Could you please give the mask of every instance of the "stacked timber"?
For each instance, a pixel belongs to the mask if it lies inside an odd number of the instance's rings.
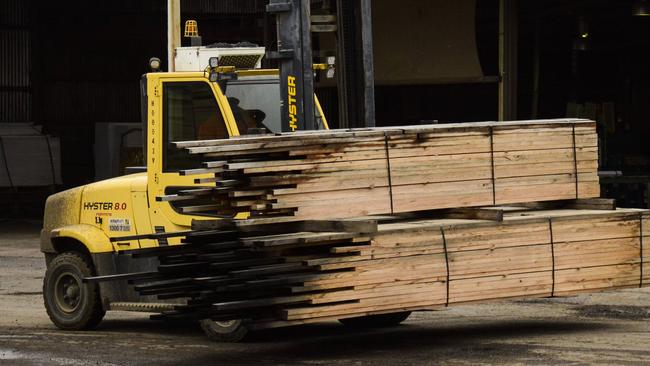
[[[135,289],[144,295],[157,295],[162,298],[186,298],[189,302],[161,316],[224,319],[246,318],[254,328],[267,328],[375,314],[442,307],[454,304],[512,298],[566,296],[582,292],[646,286],[650,283],[649,258],[643,247],[650,234],[650,211],[632,209],[586,210],[563,208],[543,210],[509,206],[484,208],[479,210],[448,210],[416,215],[412,214],[366,217],[348,220],[284,222],[280,219],[230,221],[226,229],[225,220],[197,222],[194,232],[184,233],[187,245],[136,251],[132,255],[156,255],[162,263],[155,273],[132,275]]]
[[[202,156],[203,166],[180,172],[185,175],[197,174],[196,183],[213,185],[200,190],[190,188],[158,199],[171,201],[182,212],[204,215],[233,216],[240,212],[249,212],[252,218],[271,217],[293,217],[297,220],[339,218],[378,214],[388,214],[457,207],[465,207],[599,197],[597,136],[595,123],[587,120],[550,120],[494,123],[488,122],[388,128],[320,131],[215,140],[177,142],[178,147]]]
[[[340,270],[352,267],[355,271],[310,281],[293,291],[333,291],[306,306],[286,308],[282,311],[283,320],[258,326],[265,327],[289,325],[381,313],[402,311],[500,299],[563,296],[620,288],[642,287],[649,284],[650,274],[642,268],[650,262],[642,247],[650,232],[647,228],[648,212],[635,210],[597,211],[555,210],[551,211],[516,211],[505,214],[503,222],[457,219],[426,219],[380,224],[378,232],[373,238],[370,246],[337,248],[332,251],[338,254],[359,251],[359,261],[332,259],[318,262],[318,269],[325,271]],[[336,293],[335,289],[344,286],[355,286],[351,293]],[[326,303],[335,300],[347,303]]]
[[[369,232],[377,232],[377,220],[351,220],[331,221],[317,220],[286,223],[277,220],[261,223],[222,220],[208,223],[199,222],[195,224],[196,231],[174,233],[150,234],[150,238],[184,236],[184,245],[159,247],[121,252],[120,255],[131,255],[135,260],[157,257],[159,264],[156,271],[105,276],[89,279],[93,281],[116,280],[129,280],[141,296],[156,296],[162,300],[188,298],[187,306],[179,306],[176,312],[163,314],[164,317],[180,317],[224,319],[243,318],[258,319],[275,318],[276,306],[282,305],[308,303],[311,295],[292,296],[291,287],[302,285],[305,280],[320,278],[321,271],[307,261],[330,257],[332,248],[349,245],[369,245]],[[357,257],[353,254],[332,255],[338,258]],[[111,240],[125,240],[125,237]],[[350,271],[346,269],[338,272]]]
[[[158,200],[171,202],[180,212],[223,217],[218,220],[195,221],[190,232],[152,234],[111,240],[158,239],[167,236],[182,236],[184,245],[153,248],[121,253],[135,257],[156,257],[160,263],[156,271],[90,278],[92,282],[127,278],[140,295],[182,300],[186,302],[157,317],[227,320],[248,319],[252,328],[265,328],[502,299],[574,295],[581,292],[646,286],[650,283],[649,258],[643,244],[650,235],[650,210],[616,209],[613,200],[598,199],[596,123],[585,120],[554,120],[499,123],[476,123],[395,128],[322,131],[175,143],[179,147],[202,157],[203,165],[179,173],[196,176],[194,187],[180,187]],[[248,220],[231,219],[239,213],[248,213]]]

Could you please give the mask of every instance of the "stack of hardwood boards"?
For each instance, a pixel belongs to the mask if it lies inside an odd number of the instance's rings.
[[[518,206],[436,211],[427,213],[364,217],[342,220],[313,220],[291,221],[276,219],[196,221],[192,232],[177,233],[184,236],[186,245],[146,249],[121,253],[138,257],[157,256],[161,263],[156,272],[89,279],[98,281],[129,278],[141,295],[156,295],[163,299],[182,298],[188,302],[159,316],[177,318],[249,319],[252,328],[269,328],[374,314],[443,307],[452,304],[510,298],[564,296],[584,292],[646,286],[650,284],[649,257],[642,248],[650,235],[650,210],[615,209],[609,200],[583,201],[538,206],[534,209]]]
[[[179,172],[184,175],[203,174],[195,180],[197,184],[212,184],[213,188],[185,189],[157,199],[172,202],[181,212],[231,217],[240,212],[248,212],[253,217],[293,216],[297,219],[324,219],[407,212],[456,207],[466,207],[595,197],[599,197],[597,135],[595,122],[575,119],[513,122],[489,122],[364,129],[300,132],[291,134],[249,136],[220,140],[176,142],[178,147],[201,156],[202,166]]]
[[[442,307],[452,304],[510,298],[562,296],[581,292],[644,286],[650,283],[649,258],[642,245],[650,234],[650,210],[616,209],[613,200],[598,199],[596,124],[583,120],[478,123],[361,130],[323,131],[177,143],[179,147],[202,156],[203,164],[180,174],[197,174],[196,187],[183,187],[158,199],[172,203],[183,212],[227,217],[216,220],[196,220],[190,232],[147,234],[147,240],[182,235],[185,245],[143,249],[119,254],[137,257],[155,257],[161,262],[156,271],[94,278],[90,281],[127,279],[141,295],[188,301],[159,316],[224,319],[248,319],[252,327],[266,328],[375,314]],[[247,220],[231,219],[241,212],[251,213]]]

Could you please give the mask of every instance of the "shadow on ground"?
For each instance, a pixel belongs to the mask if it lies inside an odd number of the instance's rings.
[[[609,330],[617,327],[599,322],[580,322],[556,320],[532,321],[483,321],[470,325],[438,325],[430,323],[410,322],[394,328],[355,329],[342,326],[337,323],[328,323],[262,331],[256,333],[245,342],[234,344],[210,343],[195,324],[150,321],[146,320],[109,320],[99,329],[102,333],[125,334],[135,332],[175,342],[174,362],[166,363],[164,356],[161,361],[166,364],[187,365],[227,363],[231,364],[290,363],[301,361],[307,363],[351,363],[359,357],[369,363],[383,361],[410,363],[435,359],[441,357],[480,361],[484,358],[502,357],[530,362],[541,361],[538,355],[528,351],[532,346],[507,344],[508,340],[518,340],[546,335],[558,337],[567,337],[582,333]],[[204,345],[190,352],[185,345]]]

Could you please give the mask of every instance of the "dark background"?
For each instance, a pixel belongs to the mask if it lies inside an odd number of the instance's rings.
[[[166,66],[166,0],[94,0],[55,2],[28,0],[2,0],[0,6],[0,122],[31,122],[44,125],[44,132],[61,138],[63,169],[63,189],[91,182],[94,177],[94,124],[104,122],[139,122],[139,77],[147,71],[147,60],[153,56],[160,57]],[[572,1],[545,0],[518,2],[518,30],[517,119],[568,117],[569,104],[614,105],[613,120],[600,123],[602,156],[601,169],[620,170],[633,177],[650,175],[648,166],[650,153],[646,139],[650,130],[650,17],[632,16],[634,2],[630,0],[606,0]],[[426,120],[453,121],[497,120],[497,82],[471,84],[435,85],[397,85],[376,87],[377,126],[419,123]],[[182,0],[182,20],[197,19],[204,43],[249,41],[275,49],[275,27],[273,18],[265,14],[266,0]],[[477,45],[484,76],[498,76],[498,0],[477,0]],[[647,206],[647,184],[643,181],[605,186],[605,194],[618,198],[631,206]],[[317,90],[331,123],[336,127],[338,109],[335,87]],[[581,18],[588,25],[587,50],[574,50]],[[535,64],[539,65],[538,108],[533,112]]]

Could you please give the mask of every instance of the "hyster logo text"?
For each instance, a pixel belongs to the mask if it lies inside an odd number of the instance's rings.
[[[83,202],[83,210],[122,210],[122,211],[127,209],[127,202]]]
[[[112,210],[113,208],[113,203],[111,202],[85,202],[83,206],[84,210]]]
[[[298,128],[297,110],[297,106],[296,101],[297,103],[296,94],[297,94],[296,87],[296,78],[292,76],[288,76],[288,102],[289,122],[289,126],[292,131],[296,131]]]

